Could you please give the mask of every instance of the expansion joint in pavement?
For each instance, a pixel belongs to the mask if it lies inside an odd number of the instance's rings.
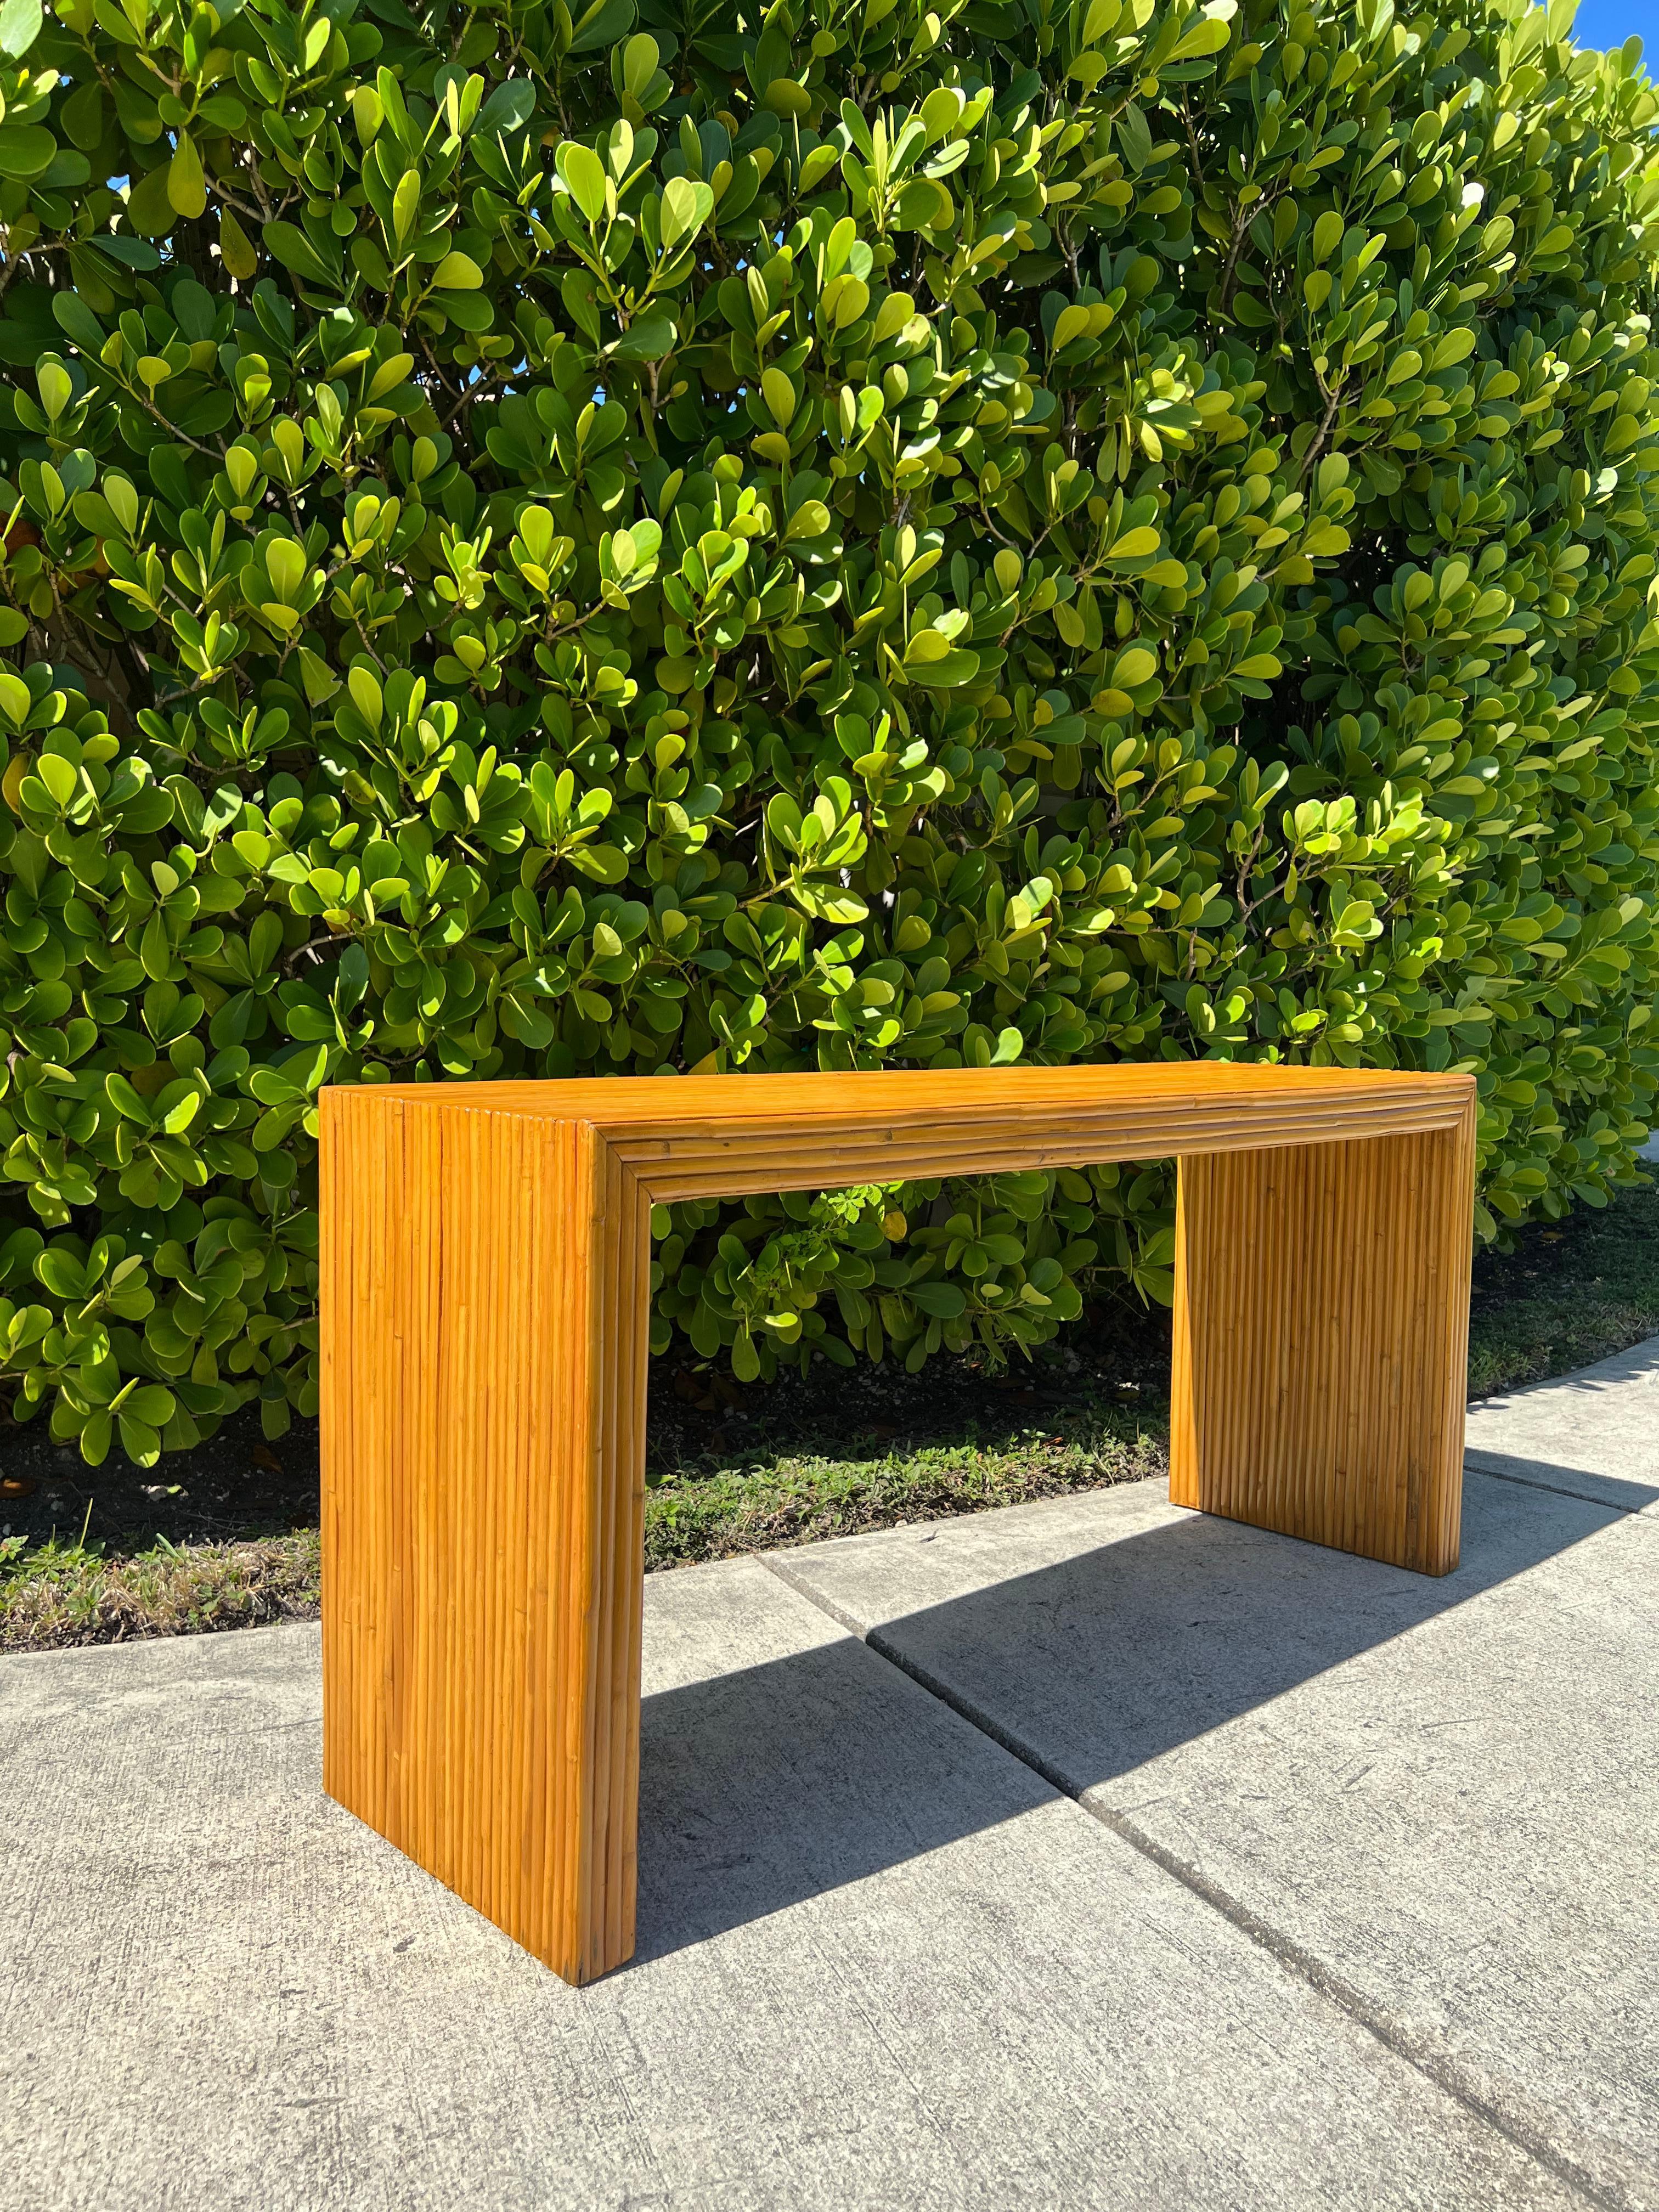
[[[1382,2045],[1600,2212],[1629,2212],[1626,2199],[1611,2194],[1522,2117],[1495,2106],[1442,2058],[1388,2019],[1346,1978],[1139,1827],[1132,1819],[1091,1799],[1088,1788],[978,1705],[915,1659],[874,1627],[866,1627],[792,1568],[784,1554],[758,1553],[758,1565],[1018,1760],[1230,1923],[1235,1929]]]
[[[1554,1495],[1564,1496],[1633,1517],[1643,1510],[1641,1504],[1631,1503],[1560,1482],[1549,1482],[1492,1464],[1492,1454],[1468,1454],[1466,1463],[1469,1470],[1479,1474],[1484,1478]]]

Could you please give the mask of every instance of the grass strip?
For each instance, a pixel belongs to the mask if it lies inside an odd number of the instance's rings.
[[[257,1540],[179,1547],[163,1540],[140,1553],[110,1558],[82,1540],[27,1547],[21,1538],[0,1539],[0,1652],[49,1650],[261,1626],[317,1616],[320,1565],[319,1530],[307,1528]]]
[[[720,1470],[691,1481],[668,1480],[647,1495],[646,1551],[647,1571],[968,1513],[1142,1479],[1168,1468],[1162,1426],[1115,1431],[1103,1425],[1093,1435],[1067,1437],[1029,1430],[999,1443],[931,1446],[867,1460],[811,1455],[787,1458],[761,1467]]]
[[[1028,1431],[988,1444],[971,1443],[885,1453],[873,1460],[802,1455],[663,1483],[647,1495],[645,1545],[648,1571],[1086,1490],[1161,1473],[1167,1463],[1161,1429],[1154,1424],[1139,1432],[1126,1419],[1121,1426],[1084,1425],[1085,1434]],[[111,1557],[82,1540],[0,1539],[0,1652],[50,1649],[257,1626],[317,1617],[319,1591],[319,1536],[314,1527],[245,1542],[173,1545],[164,1539],[144,1551]]]
[[[649,1428],[653,1482],[646,1504],[646,1562],[652,1571],[1063,1494],[1162,1474],[1167,1464],[1163,1394],[1167,1370],[1167,1316],[1116,1313],[1097,1317],[1015,1375],[997,1379],[945,1362],[914,1377],[881,1369],[792,1377],[772,1390],[742,1392],[720,1376],[682,1374],[654,1378]],[[231,1425],[211,1446],[149,1474],[112,1466],[93,1477],[65,1467],[40,1436],[8,1453],[3,1473],[37,1474],[26,1505],[0,1504],[0,1651],[34,1650],[315,1618],[319,1597],[314,1425],[297,1429],[276,1454]],[[1522,1230],[1510,1253],[1483,1253],[1475,1262],[1468,1363],[1470,1396],[1485,1397],[1583,1367],[1659,1332],[1659,1188],[1622,1192],[1607,1208]],[[65,1540],[52,1517],[59,1515],[82,1534]],[[87,1540],[95,1509],[105,1534]]]

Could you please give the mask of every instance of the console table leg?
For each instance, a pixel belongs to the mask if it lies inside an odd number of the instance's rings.
[[[1458,1564],[1474,1158],[1474,1108],[1454,1131],[1186,1158],[1180,1164],[1171,1426],[1171,1501],[1437,1576]]]
[[[329,1793],[568,1980],[582,1984],[623,1962],[634,1948],[648,1255],[645,1194],[591,1127],[410,1103],[389,1105],[365,1090],[326,1095],[322,1139],[325,1785]]]

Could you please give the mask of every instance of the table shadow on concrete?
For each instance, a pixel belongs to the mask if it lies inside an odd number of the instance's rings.
[[[866,1642],[839,1641],[647,1697],[643,1705],[638,1960],[665,1955],[1013,1818],[1031,1802],[1021,1786],[1006,1802],[943,1786],[937,1771],[896,1772],[861,1736],[870,1712],[871,1669],[902,1670],[909,1695],[941,1697],[1065,1794],[1077,1798],[1514,1578],[1607,1527],[1613,1514],[1578,1498],[1517,1512],[1495,1511],[1472,1499],[1460,1569],[1434,1579],[1206,1516],[1172,1514],[1159,1487],[1147,1505],[1160,1519],[1097,1548],[871,1627]],[[1053,1681],[1060,1666],[1092,1703],[1088,1728],[1037,1747],[1007,1723],[1024,1686]],[[814,1565],[872,1539],[854,1539],[772,1556],[769,1564],[806,1596]],[[962,1686],[1000,1681],[1012,1692],[1000,1717]],[[995,1514],[976,1517],[988,1547],[997,1549]],[[1086,1685],[1076,1681],[1079,1650],[1088,1651]]]

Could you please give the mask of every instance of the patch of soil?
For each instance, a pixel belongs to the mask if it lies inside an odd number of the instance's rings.
[[[773,1385],[738,1386],[726,1369],[671,1358],[653,1362],[648,1388],[647,1473],[653,1486],[672,1474],[689,1477],[790,1452],[830,1455],[874,1448],[883,1451],[992,1437],[1096,1403],[1162,1413],[1168,1399],[1170,1316],[1116,1303],[1094,1307],[1056,1342],[998,1372],[972,1357],[936,1358],[914,1376],[893,1361],[844,1370],[818,1360],[806,1375],[787,1370]],[[318,1526],[319,1506],[319,1423],[300,1420],[276,1443],[264,1441],[257,1406],[242,1409],[204,1444],[139,1468],[116,1446],[100,1468],[88,1468],[73,1447],[53,1444],[44,1420],[0,1431],[0,1535],[24,1535],[31,1544],[80,1537],[112,1554],[148,1549],[159,1536],[175,1545],[242,1543]]]
[[[1659,1295],[1659,1186],[1646,1184],[1620,1192],[1607,1208],[1581,1206],[1560,1220],[1531,1222],[1512,1232],[1508,1250],[1492,1245],[1476,1249],[1473,1266],[1472,1310],[1477,1322],[1500,1314],[1506,1307],[1528,1304],[1572,1282],[1593,1291],[1612,1282],[1620,1293]]]
[[[161,1536],[177,1545],[246,1541],[315,1527],[319,1518],[318,1423],[297,1421],[287,1436],[271,1443],[264,1440],[258,1407],[244,1407],[205,1443],[186,1452],[165,1454],[151,1469],[136,1467],[117,1445],[100,1468],[88,1468],[73,1446],[53,1443],[44,1419],[15,1428],[0,1427],[0,1534],[22,1535],[33,1545],[55,1534],[65,1542],[81,1536],[113,1553],[147,1549]]]

